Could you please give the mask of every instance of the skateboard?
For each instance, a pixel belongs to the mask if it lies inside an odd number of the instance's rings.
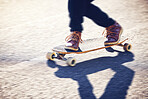
[[[53,52],[48,52],[46,56],[47,59],[53,61],[55,59],[59,59],[65,61],[66,61],[69,66],[75,66],[76,64],[76,59],[73,57],[71,57],[65,58],[66,53],[67,54],[81,54],[90,52],[95,51],[102,49],[104,49],[114,46],[119,46],[124,47],[122,48],[126,51],[130,51],[132,46],[130,46],[132,45],[124,42],[128,40],[128,39],[129,38],[125,39],[122,41],[116,44],[106,46],[100,47],[97,46],[97,42],[98,44],[99,39],[95,39],[83,41],[85,42],[81,44],[80,43],[78,51],[69,50],[64,48],[65,46],[66,45],[61,45],[57,46],[52,49]]]

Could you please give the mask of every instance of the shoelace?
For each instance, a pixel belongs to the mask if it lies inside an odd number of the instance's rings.
[[[115,36],[116,35],[115,32],[111,31],[111,29],[115,26],[111,26],[107,28],[103,31],[102,35],[104,35],[104,37],[108,37],[109,35],[109,38],[113,38],[116,39]],[[117,27],[113,28],[116,29],[117,29]]]
[[[65,41],[69,41],[69,40],[77,41],[78,39],[78,38],[80,43],[82,43],[83,41],[80,37],[78,33],[74,32],[72,34],[69,35],[65,38]],[[80,39],[79,38],[80,38]]]

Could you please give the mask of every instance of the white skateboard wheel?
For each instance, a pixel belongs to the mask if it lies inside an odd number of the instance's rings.
[[[75,66],[76,64],[76,59],[72,57],[70,57],[66,60],[68,61],[66,61],[69,66]]]
[[[56,53],[54,52],[48,52],[46,56],[47,59],[50,60],[54,60],[56,55]]]

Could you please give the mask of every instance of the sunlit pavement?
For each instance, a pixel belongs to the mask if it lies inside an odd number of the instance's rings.
[[[95,0],[93,3],[98,6],[103,10],[108,13],[108,15],[116,20],[121,24],[124,29],[123,33],[122,38],[129,38],[128,43],[132,44],[132,48],[131,52],[124,52],[122,48],[118,47],[114,47],[115,51],[112,53],[105,50],[100,50],[95,52],[84,54],[79,55],[75,55],[77,62],[76,67],[69,67],[64,61],[56,60],[54,62],[46,60],[46,53],[52,49],[55,46],[65,43],[65,38],[69,33],[69,26],[68,28],[69,21],[67,9],[67,0],[0,0],[0,99],[97,99],[144,99],[148,98],[148,64],[148,49],[147,45],[148,39],[148,11],[147,13],[148,6],[148,2],[145,0],[104,0]],[[84,26],[84,30],[82,36],[83,40],[87,39],[100,38],[100,42],[97,43],[103,44],[104,40],[105,40],[102,35],[104,28],[99,27],[90,20],[85,18],[83,26]]]

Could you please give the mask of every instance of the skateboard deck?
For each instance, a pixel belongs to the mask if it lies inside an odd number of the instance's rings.
[[[65,49],[65,45],[60,45],[53,48],[52,50],[57,53],[62,54],[80,54],[94,51],[102,49],[111,47],[116,45],[124,47],[122,46],[125,46],[121,44],[124,43],[127,39],[128,41],[128,38],[116,44],[106,46],[100,47],[98,47],[99,45],[99,43],[97,47],[97,44],[95,43],[99,42],[99,39],[94,39],[90,40],[92,39],[84,41],[85,42],[79,45],[79,49],[76,51],[71,50],[67,49]]]
[[[99,41],[100,43],[100,39],[96,38],[97,39],[91,39],[85,40],[82,44],[80,43],[78,51],[76,51],[65,49],[65,45],[61,45],[57,46],[52,49],[53,52],[48,52],[46,56],[48,60],[52,60],[53,61],[56,57],[56,59],[60,59],[66,61],[69,66],[75,66],[76,64],[76,59],[72,57],[67,58],[63,57],[67,54],[81,54],[90,52],[102,49],[109,48],[113,46],[119,46],[124,47],[122,48],[126,51],[130,51],[131,47],[131,45],[127,43],[124,42],[128,40],[128,38],[123,40],[120,42],[116,44],[105,46],[101,45],[104,47],[98,47],[100,46]]]

